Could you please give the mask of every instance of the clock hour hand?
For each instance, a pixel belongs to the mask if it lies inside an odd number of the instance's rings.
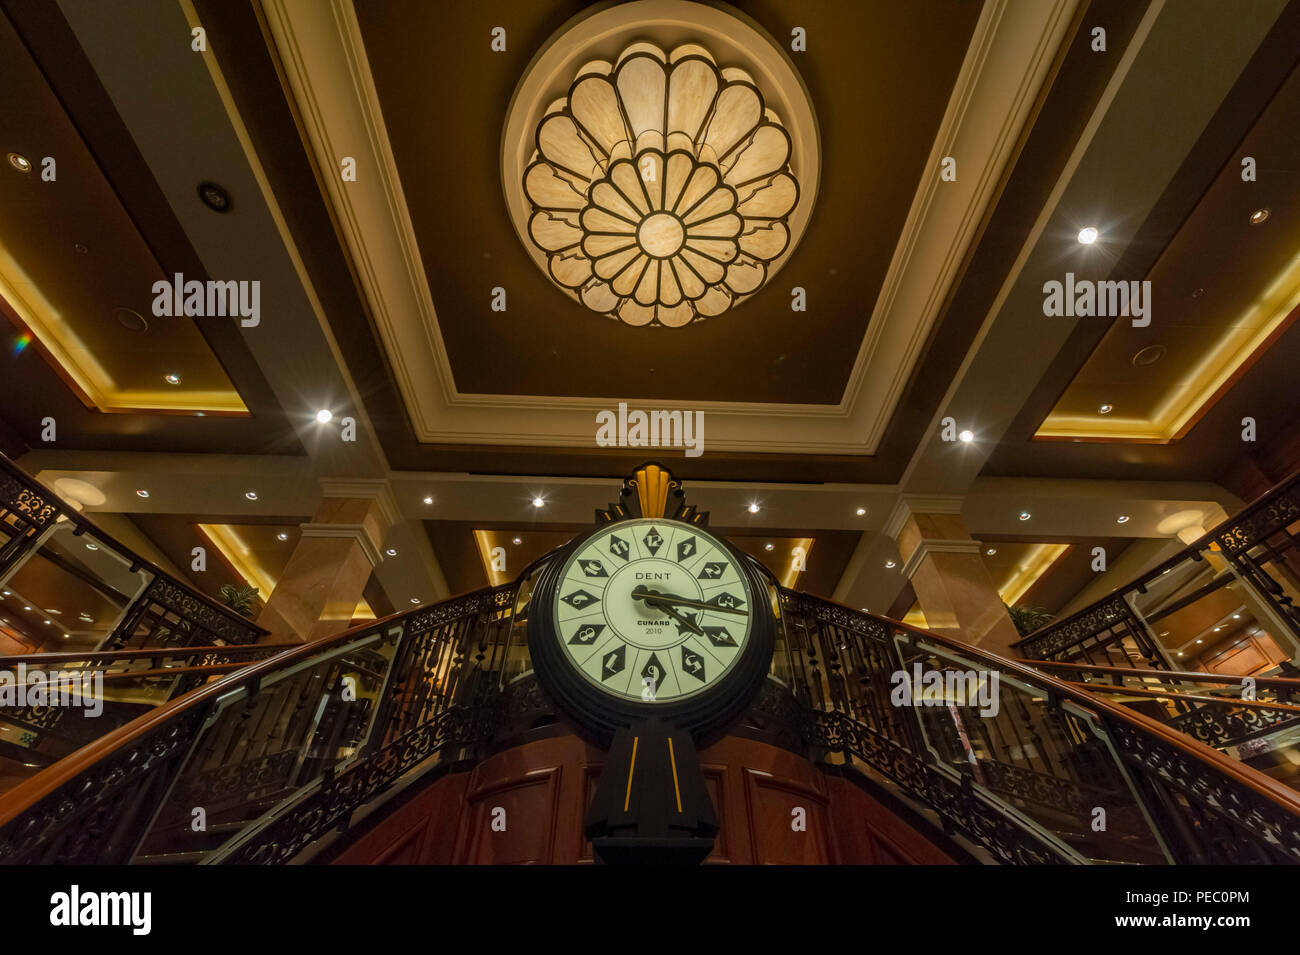
[[[694,621],[685,617],[672,608],[666,601],[654,599],[644,588],[637,588],[632,593],[632,598],[642,600],[649,606],[662,611],[672,617],[688,630],[703,637],[704,632]]]
[[[643,586],[639,586],[632,591],[632,598],[677,606],[740,615],[748,615],[748,611],[738,608],[724,606],[719,604],[707,603],[693,599],[651,590]]]

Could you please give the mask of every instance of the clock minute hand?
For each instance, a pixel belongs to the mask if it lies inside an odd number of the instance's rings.
[[[680,606],[739,615],[748,615],[748,611],[738,608],[728,607],[717,604],[707,603],[689,598],[653,591],[643,587],[638,587],[633,590],[632,595],[635,599],[641,599]]]

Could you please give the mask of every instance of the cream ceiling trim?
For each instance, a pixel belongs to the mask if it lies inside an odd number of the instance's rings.
[[[845,392],[838,405],[717,402],[690,402],[690,408],[708,412],[707,447],[712,450],[785,453],[874,454],[1005,169],[1081,0],[1028,3],[986,0],[911,208]],[[629,395],[594,399],[461,393],[456,388],[351,0],[261,0],[267,24],[324,183],[418,438],[421,442],[570,447],[594,444],[595,412],[638,401]],[[950,154],[958,159],[957,182],[938,182],[939,160]],[[336,172],[344,155],[357,159],[358,181],[344,183]]]

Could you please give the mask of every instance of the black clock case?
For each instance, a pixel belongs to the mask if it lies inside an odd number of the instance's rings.
[[[562,571],[571,554],[582,547],[591,535],[582,536],[556,554],[540,574],[530,602],[527,631],[530,656],[540,684],[578,735],[607,750],[616,730],[653,718],[689,731],[700,748],[722,738],[747,711],[769,673],[775,641],[775,622],[765,578],[752,559],[722,538],[711,535],[733,556],[743,575],[753,622],[750,638],[733,667],[718,684],[688,699],[665,703],[646,703],[617,699],[593,686],[564,659],[553,617]]]

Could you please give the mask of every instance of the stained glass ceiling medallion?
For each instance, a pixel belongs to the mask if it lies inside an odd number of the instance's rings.
[[[801,183],[799,145],[748,69],[718,60],[701,42],[661,46],[643,40],[626,44],[616,57],[591,59],[570,70],[567,93],[539,110],[540,118],[520,133],[531,137],[531,150],[521,153],[522,209],[513,210],[537,259],[552,281],[592,311],[635,326],[679,327],[724,313],[760,290],[783,262],[807,219],[808,192]],[[816,130],[800,84],[793,83],[805,109],[805,126]]]

